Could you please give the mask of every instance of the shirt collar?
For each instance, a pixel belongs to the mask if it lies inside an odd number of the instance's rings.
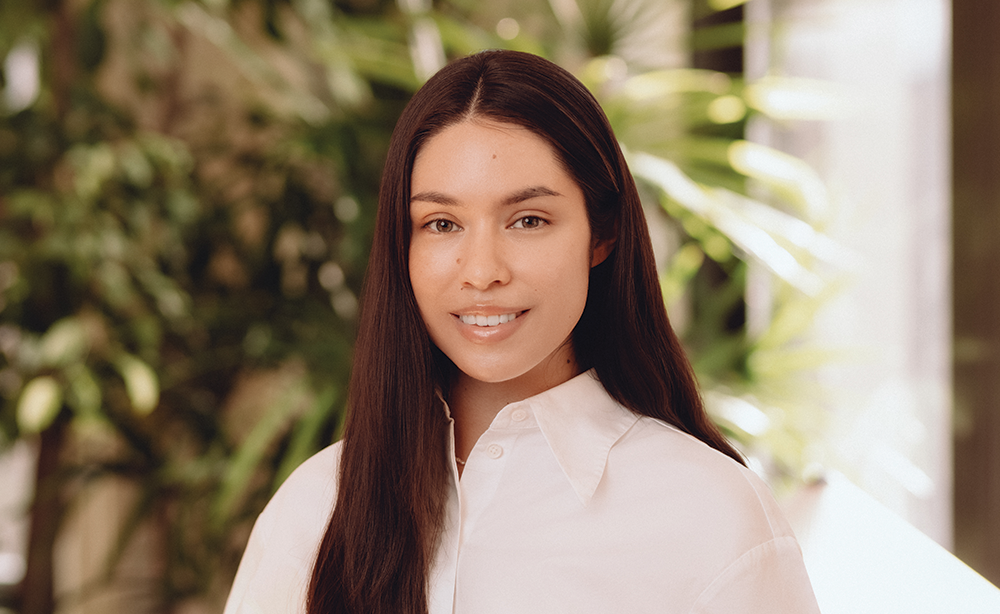
[[[511,406],[522,405],[530,408],[542,433],[554,454],[560,466],[584,506],[591,500],[604,474],[610,450],[615,444],[638,420],[638,416],[615,401],[605,390],[595,372],[592,370],[581,374],[553,388]]]

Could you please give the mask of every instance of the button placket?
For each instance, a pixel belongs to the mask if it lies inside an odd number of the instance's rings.
[[[471,453],[461,479],[458,483],[458,492],[461,503],[461,515],[458,565],[461,569],[461,548],[475,528],[480,517],[490,505],[503,474],[506,463],[505,451],[513,450],[514,441],[517,437],[516,433],[498,431],[490,428],[483,436],[484,441],[478,442]]]

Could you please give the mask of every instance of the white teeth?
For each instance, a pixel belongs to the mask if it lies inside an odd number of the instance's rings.
[[[464,315],[460,316],[461,321],[465,324],[483,327],[492,327],[512,321],[517,317],[517,313],[487,316],[481,315]]]

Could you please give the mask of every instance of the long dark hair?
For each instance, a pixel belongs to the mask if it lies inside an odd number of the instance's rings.
[[[413,97],[395,127],[383,173],[375,235],[366,279],[350,391],[351,410],[345,426],[336,505],[319,550],[308,593],[308,614],[352,613],[426,613],[427,578],[441,525],[449,471],[446,419],[435,390],[446,386],[450,363],[433,345],[419,315],[409,276],[408,256],[411,230],[409,207],[411,170],[421,145],[444,128],[473,117],[521,125],[545,139],[580,186],[585,197],[591,229],[596,238],[615,242],[609,256],[592,270],[586,308],[571,337],[580,368],[593,368],[611,396],[634,412],[664,420],[738,461],[744,462],[706,415],[691,367],[668,321],[657,278],[648,231],[635,185],[607,119],[592,95],[570,73],[535,55],[508,51],[487,51],[453,62],[430,79]]]

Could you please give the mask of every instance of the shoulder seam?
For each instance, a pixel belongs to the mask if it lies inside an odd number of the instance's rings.
[[[777,548],[783,542],[791,541],[795,548],[799,548],[794,536],[787,536],[774,537],[746,551],[718,573],[699,595],[690,609],[689,614],[696,614],[700,608],[717,594],[720,587],[737,567],[744,563],[747,559],[757,555],[762,550],[769,547]]]
[[[739,472],[743,478],[756,496],[758,502],[761,510],[767,519],[772,539],[775,539],[779,537],[779,533],[776,529],[774,522],[773,515],[765,503],[757,486],[752,481],[747,474],[750,470],[748,469],[743,469]]]

